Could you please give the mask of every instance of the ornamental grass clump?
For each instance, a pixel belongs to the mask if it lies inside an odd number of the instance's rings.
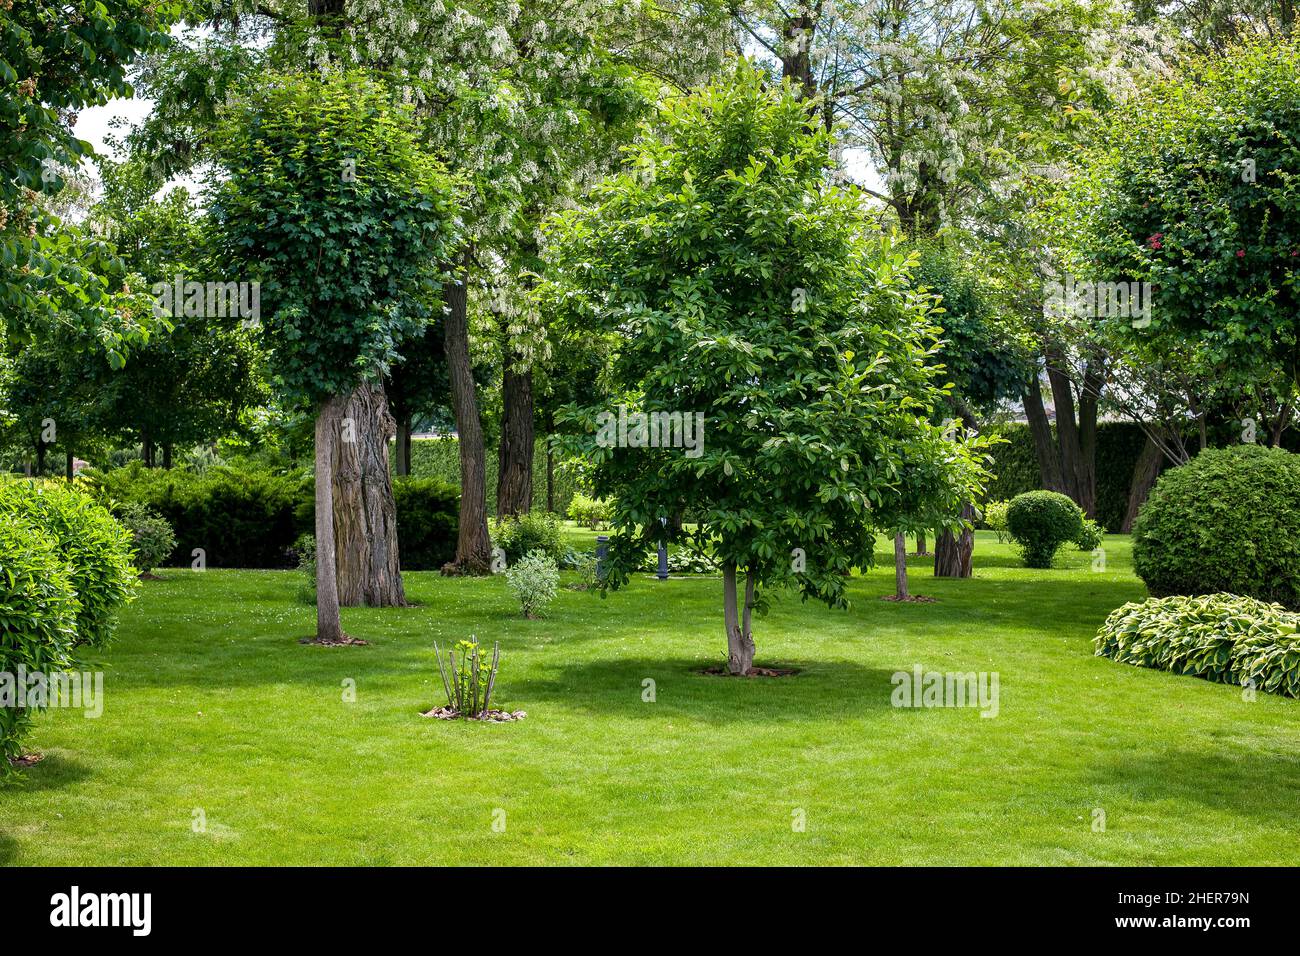
[[[1300,696],[1300,615],[1279,605],[1223,592],[1204,596],[1172,596],[1125,604],[1111,613],[1094,639],[1096,654],[1121,662],[1199,677],[1216,682],[1235,684],[1294,698]]]

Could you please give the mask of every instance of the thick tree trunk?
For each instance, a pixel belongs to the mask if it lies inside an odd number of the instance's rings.
[[[75,456],[69,446],[66,456],[65,476],[67,481],[72,481],[74,477],[74,468]]]
[[[901,600],[909,598],[908,574],[907,569],[906,536],[902,533],[897,533],[894,539],[894,545],[896,588],[896,597]]]
[[[1104,366],[1098,361],[1090,360],[1086,367],[1079,402],[1079,425],[1078,430],[1079,448],[1076,482],[1079,497],[1075,499],[1088,517],[1096,518],[1096,458],[1099,396],[1104,384]]]
[[[410,471],[411,419],[408,417],[397,422],[397,432],[394,451],[395,457],[394,470],[397,476],[409,476]]]
[[[318,410],[315,429],[315,533],[317,557],[316,572],[317,640],[338,641],[343,639],[340,614],[335,563],[333,512],[333,485],[332,474],[333,446],[338,433],[337,400],[332,398],[322,403]]]
[[[170,470],[173,466],[173,445],[170,441],[163,444],[163,460],[162,467],[166,470]]]
[[[1064,357],[1057,350],[1049,350],[1047,354],[1047,374],[1052,391],[1055,413],[1057,445],[1066,494],[1078,503],[1079,499],[1078,476],[1081,451],[1072,384],[1066,371]]]
[[[1058,451],[1054,443],[1050,424],[1046,412],[1042,394],[1041,383],[1036,376],[1033,381],[1022,394],[1022,399],[1030,432],[1032,436],[1039,465],[1041,484],[1044,489],[1063,493],[1065,488]]]
[[[915,535],[916,541],[916,556],[929,556],[927,540],[927,535],[924,531]]]
[[[1160,472],[1163,456],[1158,443],[1148,436],[1134,468],[1126,512],[1120,529],[1121,533],[1130,533],[1134,522],[1140,509],[1145,502]]]
[[[737,568],[733,563],[723,567],[724,603],[724,615],[728,644],[728,669],[731,674],[741,676],[749,673],[752,666],[755,648],[749,631],[750,609],[753,598],[753,572],[747,573],[744,621],[742,625],[737,598]]]
[[[406,606],[401,574],[394,498],[388,455],[388,443],[397,431],[381,384],[363,382],[345,399],[336,400],[341,414],[342,438],[334,444],[332,461],[335,543],[339,602],[344,606]]]
[[[946,530],[940,534],[936,541],[934,575],[939,577],[969,578],[972,574],[972,556],[974,543],[973,532],[968,529],[956,535]],[[972,523],[975,516],[975,507],[970,503],[966,503],[962,510],[962,517]]]
[[[531,369],[522,371],[514,369],[508,357],[502,383],[503,411],[500,445],[497,496],[497,518],[530,513],[532,505],[532,467],[534,452],[534,407]]]
[[[453,409],[457,426],[461,481],[459,517],[459,533],[455,560],[443,569],[444,573],[488,574],[491,566],[491,545],[487,525],[484,439],[471,363],[467,310],[467,287],[470,256],[467,252],[461,268],[460,282],[447,288],[446,302],[448,309],[445,324],[445,344]]]

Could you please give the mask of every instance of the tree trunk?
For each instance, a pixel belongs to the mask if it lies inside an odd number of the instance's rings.
[[[1088,517],[1096,518],[1096,459],[1099,397],[1104,384],[1104,366],[1099,360],[1089,360],[1086,366],[1079,401],[1079,418],[1078,429],[1079,451],[1077,462],[1076,485],[1079,497],[1075,499]]]
[[[74,477],[74,467],[75,457],[70,447],[69,446],[66,456],[66,463],[65,476],[67,481],[72,481]]]
[[[332,458],[337,428],[336,399],[332,398],[322,403],[318,410],[315,429],[315,534],[317,559],[316,564],[317,640],[339,641],[343,639],[337,587],[334,544]]]
[[[921,532],[916,534],[916,552],[917,556],[929,556],[926,532]]]
[[[502,384],[503,414],[500,444],[497,495],[497,516],[529,514],[532,506],[532,468],[534,453],[534,407],[531,369],[521,371],[514,368],[511,359],[507,357]]]
[[[395,457],[394,468],[396,475],[405,477],[410,475],[410,443],[411,421],[410,416],[397,422],[397,429],[394,453]]]
[[[1052,391],[1055,413],[1057,446],[1059,450],[1062,475],[1066,494],[1078,503],[1080,495],[1077,483],[1081,451],[1075,409],[1073,387],[1066,370],[1064,356],[1055,349],[1047,351],[1047,374]]]
[[[742,627],[737,598],[737,569],[733,563],[723,567],[724,603],[724,616],[728,642],[728,670],[733,675],[742,676],[750,672],[754,654],[754,645],[748,629],[753,592],[753,581],[752,572],[747,573],[744,623]]]
[[[36,447],[36,472],[37,476],[43,476],[45,472],[47,447],[43,440],[38,440]]]
[[[965,529],[958,536],[947,530],[940,534],[936,541],[934,574],[938,577],[970,578],[972,574],[972,555],[974,542],[973,533],[970,529]],[[975,515],[975,509],[972,503],[965,503],[962,509],[962,518],[969,522],[973,522]]]
[[[173,466],[173,445],[170,441],[163,444],[163,460],[162,467],[166,470],[170,470]]]
[[[344,399],[335,400],[341,412],[342,435],[333,447],[332,467],[335,546],[339,603],[344,606],[406,606],[400,567],[394,497],[388,455],[388,443],[397,430],[381,383],[361,383]]]
[[[1160,472],[1163,455],[1157,442],[1148,436],[1134,468],[1126,512],[1120,529],[1121,533],[1131,533],[1133,524],[1141,507],[1145,502]]]
[[[554,456],[550,446],[549,436],[546,438],[546,481],[547,511],[552,514],[556,514],[555,497],[554,466]]]
[[[152,437],[146,432],[142,438],[142,457],[147,467],[151,468],[155,467],[155,446]]]
[[[1040,470],[1041,485],[1044,489],[1063,493],[1065,486],[1062,474],[1059,454],[1054,443],[1050,424],[1045,409],[1042,393],[1041,383],[1036,376],[1033,381],[1021,395],[1031,435],[1033,439]]]
[[[894,545],[896,588],[896,596],[900,601],[909,598],[906,545],[906,536],[902,533],[897,533],[894,539]]]
[[[462,263],[460,281],[448,287],[446,297],[445,345],[453,408],[457,429],[461,479],[458,540],[455,560],[443,568],[444,573],[488,574],[491,562],[491,545],[487,525],[484,439],[471,363],[467,310],[467,287],[470,256],[468,251]]]

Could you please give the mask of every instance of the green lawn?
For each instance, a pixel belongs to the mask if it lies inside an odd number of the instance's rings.
[[[313,610],[297,602],[295,572],[166,571],[125,614],[117,643],[102,655],[108,702],[99,721],[65,710],[38,719],[32,744],[48,756],[0,794],[0,864],[1289,864],[1300,858],[1300,702],[1262,696],[1248,704],[1237,689],[1093,658],[1090,638],[1110,609],[1145,592],[1131,572],[1127,539],[1107,538],[1108,571],[1093,572],[1090,556],[1071,550],[1052,572],[1021,570],[1008,548],[980,533],[973,581],[933,580],[923,559],[913,561],[913,588],[939,603],[900,605],[877,600],[892,589],[891,567],[851,581],[853,608],[841,613],[786,597],[756,627],[760,662],[798,666],[791,678],[732,680],[695,673],[724,655],[719,579],[644,580],[606,600],[564,590],[545,621],[518,618],[503,579],[449,580],[428,572],[406,575],[412,609],[344,610],[345,627],[372,647],[320,648],[295,643],[312,630]],[[523,722],[499,725],[426,720],[417,711],[443,700],[430,647],[473,634],[502,643],[501,703],[529,713]],[[1001,713],[987,720],[977,710],[892,708],[890,675],[915,664],[941,671],[998,671]],[[657,702],[642,702],[644,679],[656,681]],[[356,703],[341,700],[347,678],[356,681]],[[1105,811],[1106,830],[1093,832],[1093,809]],[[196,809],[206,815],[206,833],[191,828]],[[796,809],[806,816],[804,833],[791,827]]]

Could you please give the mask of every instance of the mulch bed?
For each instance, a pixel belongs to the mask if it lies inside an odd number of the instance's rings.
[[[881,600],[899,603],[937,603],[937,598],[920,595],[912,595],[905,598],[900,598],[896,595],[885,595],[880,598]]]
[[[353,638],[345,635],[342,639],[322,639],[318,637],[304,637],[297,642],[304,645],[312,645],[333,647],[336,646],[368,646],[369,642],[365,640]]]
[[[29,767],[43,760],[46,755],[39,753],[30,753],[15,758],[11,758],[9,762],[12,767],[22,769]]]
[[[699,673],[709,676],[736,677],[744,677],[749,678],[762,677],[775,678],[791,676],[798,673],[797,669],[788,668],[784,669],[753,666],[747,674],[741,675],[733,675],[726,667],[716,666],[703,669]]]
[[[489,710],[478,716],[463,715],[454,708],[439,706],[425,712],[420,712],[422,717],[447,720],[462,719],[486,722],[507,722],[521,720],[527,716],[525,711],[510,712],[499,710]]]

